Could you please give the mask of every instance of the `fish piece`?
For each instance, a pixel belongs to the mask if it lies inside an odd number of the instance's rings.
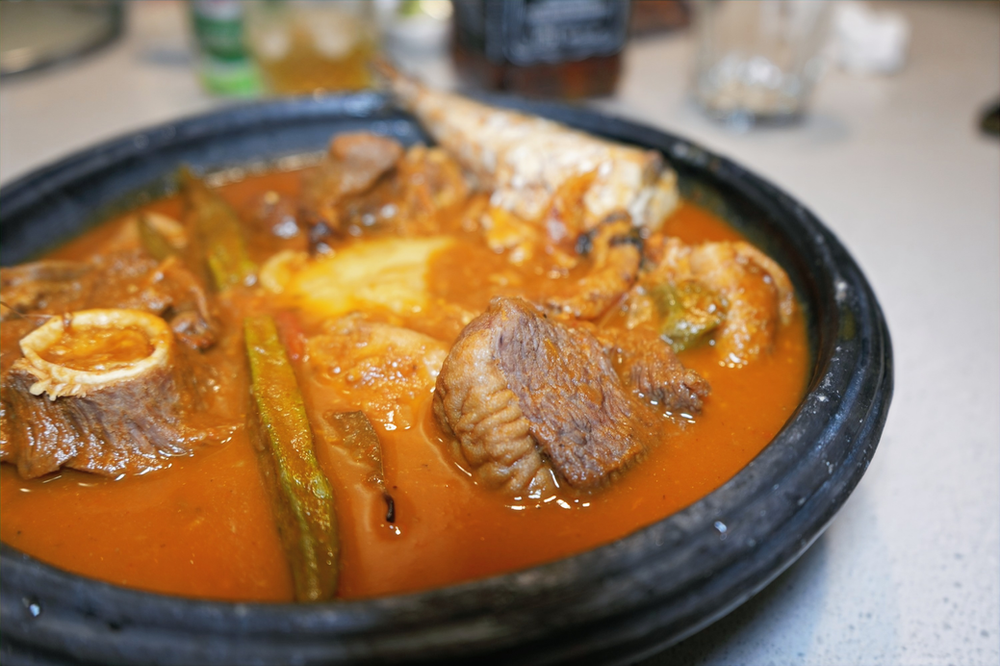
[[[591,230],[612,213],[627,212],[635,225],[655,230],[679,202],[675,173],[667,167],[659,153],[605,140],[549,120],[487,105],[462,96],[431,90],[382,63],[381,68],[397,101],[417,117],[434,139],[477,177],[483,187],[493,191],[493,203],[526,220],[537,220],[545,212],[558,188],[570,178],[592,172],[596,175],[583,197],[585,212],[583,222],[584,230]]]
[[[464,330],[442,366],[434,396],[434,410],[440,426],[457,439],[456,453],[472,467],[474,476],[488,487],[501,488],[506,494],[539,497],[554,491],[553,471],[573,488],[587,490],[598,486],[623,469],[645,450],[642,407],[622,384],[596,338],[583,327],[570,327],[547,317],[539,309],[523,299],[497,297],[482,315],[470,323]]]
[[[496,253],[506,252],[508,260],[514,265],[521,265],[533,258],[542,246],[542,231],[535,225],[519,218],[503,208],[492,207],[483,212],[480,218],[480,224],[487,246]]]
[[[553,312],[582,319],[594,319],[602,314],[625,294],[636,280],[640,264],[642,240],[625,216],[616,216],[600,225],[591,234],[580,237],[583,242],[578,244],[588,257],[587,271],[584,276],[570,282],[563,294],[553,294],[545,298],[544,305]]]
[[[497,253],[506,252],[508,260],[515,265],[521,265],[542,252],[553,261],[553,268],[557,271],[571,269],[579,263],[579,251],[582,239],[588,250],[591,246],[595,229],[587,233],[583,225],[585,210],[582,199],[597,174],[589,172],[584,174],[570,177],[557,188],[546,211],[539,220],[531,221],[523,220],[506,209],[498,206],[490,206],[481,214],[479,226],[490,249]]]

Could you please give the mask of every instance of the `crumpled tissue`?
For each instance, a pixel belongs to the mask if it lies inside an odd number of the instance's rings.
[[[832,21],[832,54],[836,62],[846,70],[858,73],[892,74],[899,71],[905,63],[910,37],[910,25],[900,13],[891,11],[875,11],[863,2],[848,0],[835,3]]]

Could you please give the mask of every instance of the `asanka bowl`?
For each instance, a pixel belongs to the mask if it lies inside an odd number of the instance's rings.
[[[797,559],[820,535],[861,478],[874,453],[891,399],[893,376],[890,338],[880,307],[859,268],[833,234],[796,200],[747,170],[684,139],[644,126],[587,110],[505,97],[484,97],[488,102],[546,116],[586,131],[661,151],[678,172],[683,195],[720,215],[781,263],[789,274],[806,311],[813,363],[805,397],[778,435],[748,465],[718,489],[683,510],[608,545],[543,566],[425,592],[364,600],[306,604],[232,603],[187,599],[128,589],[64,572],[5,545],[0,546],[0,654],[5,664],[363,664],[397,662],[555,663],[625,663],[650,655],[698,631],[750,598]],[[376,92],[316,99],[290,99],[241,106],[148,129],[86,150],[25,176],[0,190],[0,264],[23,262],[99,220],[168,191],[176,166],[185,163],[204,171],[277,163],[283,158],[321,151],[333,133],[367,130],[395,137],[405,144],[429,140],[415,120]]]

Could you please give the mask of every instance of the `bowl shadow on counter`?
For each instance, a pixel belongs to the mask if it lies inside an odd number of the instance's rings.
[[[710,626],[635,666],[665,666],[669,664],[761,664],[774,662],[777,654],[796,663],[822,664],[846,663],[844,655],[864,653],[875,663],[906,650],[906,641],[899,636],[900,597],[886,581],[892,580],[886,527],[881,522],[876,504],[879,491],[878,472],[873,479],[870,474],[851,496],[829,528],[794,564],[750,600]],[[886,464],[883,458],[876,466]]]
[[[744,637],[751,632],[760,637],[766,624],[775,622],[794,613],[796,632],[784,632],[774,639],[782,641],[781,649],[784,654],[795,655],[799,659],[805,659],[814,636],[810,630],[815,626],[817,610],[807,609],[806,614],[811,616],[808,622],[802,622],[802,613],[795,610],[808,593],[815,602],[816,586],[826,584],[815,582],[825,576],[829,556],[828,535],[824,534],[790,567],[756,595],[724,617],[692,636],[641,662],[637,662],[634,666],[666,666],[676,664],[729,663],[748,659],[746,654],[737,655],[732,653],[733,649],[739,649]]]
[[[0,640],[5,663],[146,663],[153,654],[161,664],[331,664],[405,662],[546,664],[571,660],[586,663],[631,663],[690,636],[745,602],[796,560],[819,536],[861,478],[875,450],[892,394],[892,351],[882,312],[862,273],[835,237],[802,204],[734,163],[661,131],[587,110],[509,98],[488,97],[492,102],[544,115],[588,131],[663,152],[677,169],[685,196],[721,215],[786,267],[805,306],[815,362],[806,397],[780,433],[749,465],[716,491],[682,511],[611,544],[546,566],[422,593],[351,602],[312,604],[235,604],[191,600],[138,592],[78,577],[43,564],[5,545],[0,546]],[[169,190],[172,172],[182,163],[210,171],[318,151],[334,133],[367,130],[394,136],[405,144],[427,139],[412,118],[395,110],[381,95],[366,93],[341,97],[283,100],[234,108],[158,127],[98,146],[22,178],[0,191],[3,264],[27,260],[99,218]]]

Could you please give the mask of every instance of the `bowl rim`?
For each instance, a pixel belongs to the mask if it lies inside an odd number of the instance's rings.
[[[886,322],[870,285],[841,243],[812,213],[780,189],[733,162],[672,134],[596,111],[499,95],[476,95],[493,104],[550,117],[583,130],[661,151],[680,174],[700,177],[763,215],[753,223],[764,227],[810,312],[815,361],[804,399],[775,438],[744,468],[713,492],[680,511],[609,544],[552,563],[438,589],[380,598],[307,604],[239,603],[190,599],[128,589],[63,571],[0,544],[0,619],[4,652],[108,663],[131,663],[154,653],[162,663],[282,663],[344,663],[481,658],[536,663],[585,657],[590,661],[613,663],[639,658],[681,640],[731,611],[787,568],[819,536],[861,478],[874,453],[892,395],[892,349]],[[31,207],[55,196],[65,186],[95,178],[150,153],[245,132],[278,131],[292,123],[362,121],[393,130],[395,123],[415,123],[380,93],[255,102],[170,122],[107,141],[26,174],[0,189],[1,228],[19,238],[30,232]]]

